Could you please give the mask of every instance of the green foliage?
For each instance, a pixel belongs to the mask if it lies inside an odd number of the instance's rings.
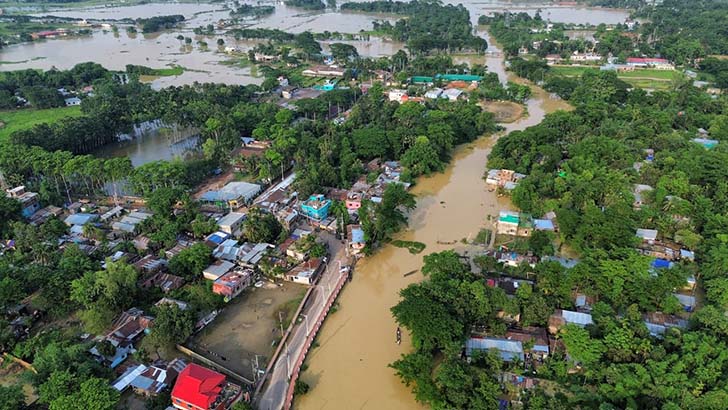
[[[184,343],[187,339],[192,334],[196,320],[195,314],[190,310],[181,310],[177,304],[165,304],[155,309],[155,319],[153,327],[145,342],[156,348],[163,347],[168,347],[175,344]]]
[[[283,228],[274,215],[262,211],[256,208],[249,212],[246,219],[243,224],[243,236],[249,241],[254,242],[277,243],[283,231]]]
[[[400,248],[404,248],[408,249],[411,254],[418,254],[422,252],[426,248],[426,244],[420,242],[412,241],[395,240],[391,242],[392,245]]]
[[[310,386],[305,382],[299,379],[297,379],[294,388],[294,394],[300,396],[300,395],[304,395],[309,392],[310,388]]]
[[[68,392],[69,394],[61,397],[51,402],[49,408],[52,410],[85,410],[89,409],[108,410],[114,410],[120,396],[119,392],[111,387],[107,380],[98,378],[91,378],[80,384],[80,389],[75,392]]]
[[[79,314],[87,330],[92,333],[102,333],[111,322],[114,316],[122,310],[131,306],[134,302],[137,291],[136,283],[137,279],[137,274],[134,267],[123,262],[115,262],[107,260],[105,270],[94,272],[87,272],[81,277],[72,281],[71,286],[71,300],[84,308]]]
[[[213,262],[211,249],[201,242],[184,249],[178,254],[169,260],[169,268],[171,273],[184,278],[189,281],[193,281],[200,277],[204,269],[208,267]]]
[[[25,402],[25,397],[22,390],[20,386],[0,386],[0,410],[16,410],[24,407]]]

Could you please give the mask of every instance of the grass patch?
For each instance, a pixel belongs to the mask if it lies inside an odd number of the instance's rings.
[[[0,129],[0,141],[8,138],[13,132],[28,129],[43,123],[53,123],[65,118],[83,116],[80,106],[73,106],[71,107],[61,107],[45,109],[22,109],[6,111],[0,111],[0,122],[5,123]]]
[[[411,254],[418,254],[422,252],[426,248],[426,244],[419,242],[414,241],[410,241],[394,240],[391,244],[400,248],[404,248],[408,249]]]
[[[153,75],[162,76],[178,76],[184,73],[185,69],[184,67],[178,65],[174,65],[168,68],[155,69],[155,74]]]
[[[671,81],[682,78],[684,74],[675,70],[638,69],[637,69],[633,71],[621,71],[617,73],[617,77],[636,87],[644,88],[661,89],[669,89]],[[588,71],[598,71],[598,68],[575,66],[554,66],[550,69],[556,74],[571,77],[577,77]]]
[[[286,330],[290,324],[294,314],[296,310],[302,301],[305,294],[301,294],[295,298],[288,301],[278,306],[274,313],[274,317],[277,321],[279,318],[279,311],[283,321],[283,326]]]
[[[473,241],[476,244],[482,244],[486,245],[490,243],[492,232],[490,229],[481,229],[476,236]]]

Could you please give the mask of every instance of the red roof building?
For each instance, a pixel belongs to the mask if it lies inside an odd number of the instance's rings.
[[[227,382],[225,375],[195,364],[189,364],[179,375],[171,394],[173,406],[177,409],[184,410],[227,410],[241,398],[241,390],[240,386]]]

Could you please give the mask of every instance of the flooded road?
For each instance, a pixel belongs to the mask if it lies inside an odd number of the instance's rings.
[[[404,386],[387,365],[412,349],[409,336],[405,331],[401,346],[395,343],[396,324],[389,309],[399,301],[398,290],[423,279],[421,272],[405,278],[404,274],[420,268],[423,256],[429,253],[452,249],[453,245],[440,245],[437,241],[448,242],[474,237],[481,228],[492,227],[486,216],[494,216],[502,209],[511,209],[510,201],[487,190],[482,178],[487,157],[498,136],[484,137],[473,143],[458,148],[450,165],[444,173],[420,179],[412,191],[417,197],[417,208],[410,216],[409,229],[400,235],[399,239],[423,242],[428,246],[420,255],[412,255],[408,251],[390,245],[358,264],[352,282],[348,284],[339,300],[340,308],[326,320],[318,339],[320,346],[308,355],[309,366],[301,378],[313,387],[308,394],[297,399],[296,408],[305,410],[366,409],[409,410],[425,408],[416,402],[409,388]],[[528,103],[529,116],[506,126],[507,131],[522,129],[539,123],[546,113],[569,108],[563,101],[551,99],[542,89],[533,86],[533,97]],[[490,58],[485,63],[505,81],[505,74],[502,58]]]

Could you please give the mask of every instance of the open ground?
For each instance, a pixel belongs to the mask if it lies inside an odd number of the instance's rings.
[[[257,354],[260,368],[264,368],[275,347],[273,342],[279,340],[281,336],[279,313],[283,320],[284,329],[294,313],[306,291],[306,286],[287,282],[280,286],[268,283],[260,288],[252,287],[230,303],[215,321],[201,332],[193,337],[188,346],[198,353],[252,380],[254,375],[253,364]]]

